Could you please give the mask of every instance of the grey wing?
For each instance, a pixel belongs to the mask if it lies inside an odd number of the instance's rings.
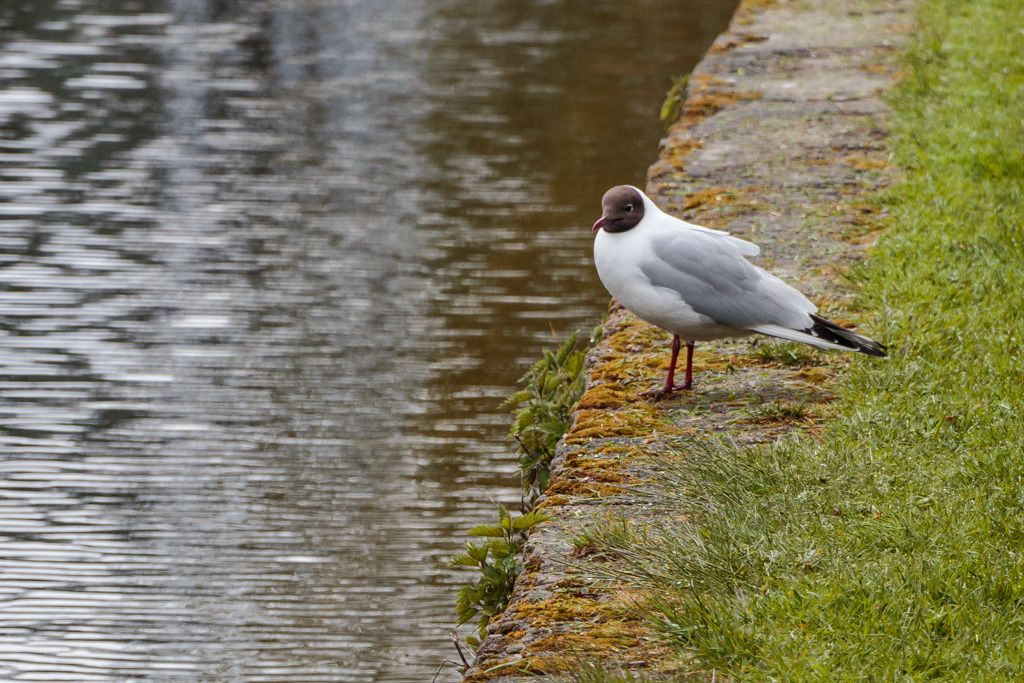
[[[738,248],[716,235],[691,231],[656,236],[652,239],[653,255],[641,263],[641,270],[654,286],[673,290],[695,311],[723,325],[745,329],[755,325],[774,324],[794,329],[803,329],[811,324],[808,314],[816,311],[816,307],[799,292],[770,274],[748,262]]]

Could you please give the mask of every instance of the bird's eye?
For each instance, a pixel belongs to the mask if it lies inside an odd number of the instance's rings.
[[[629,204],[627,205],[626,205],[625,209],[627,212],[631,212],[635,209],[634,208],[633,204]]]

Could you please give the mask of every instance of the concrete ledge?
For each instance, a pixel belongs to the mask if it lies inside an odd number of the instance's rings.
[[[815,0],[747,0],[693,73],[680,120],[671,128],[649,173],[647,191],[663,209],[697,223],[731,231],[762,245],[759,263],[796,285],[838,322],[856,324],[849,297],[836,274],[862,258],[875,239],[882,216],[872,197],[892,179],[887,150],[888,122],[883,95],[897,77],[894,58],[912,27],[910,0],[869,1]],[[524,569],[507,612],[493,621],[465,681],[519,681],[531,675],[572,670],[580,660],[597,660],[626,669],[673,674],[670,654],[628,610],[634,588],[608,579],[572,543],[591,521],[612,513],[642,524],[649,511],[639,490],[652,458],[681,439],[724,433],[743,443],[768,442],[814,426],[828,411],[827,380],[845,367],[842,356],[819,357],[794,367],[751,352],[760,341],[746,340],[697,345],[695,392],[654,404],[637,394],[661,382],[669,359],[669,336],[612,305],[601,342],[587,356],[587,390],[576,409],[573,425],[558,449],[551,486],[540,502],[553,519],[537,528],[527,544]]]

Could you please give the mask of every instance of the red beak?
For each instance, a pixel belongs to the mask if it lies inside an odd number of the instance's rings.
[[[592,226],[592,234],[596,234],[601,228],[605,227],[608,221],[606,216],[602,215]]]

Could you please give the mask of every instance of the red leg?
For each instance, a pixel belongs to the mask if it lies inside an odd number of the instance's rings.
[[[667,395],[671,393],[675,387],[674,382],[674,377],[679,353],[681,346],[681,340],[678,335],[674,335],[672,345],[672,355],[665,385],[661,393]]]
[[[673,388],[687,390],[691,388],[693,379],[692,368],[693,355],[695,344],[693,341],[687,343],[687,357],[686,364],[685,381],[683,385],[677,386]]]
[[[684,387],[676,387],[674,384],[674,378],[677,361],[681,346],[681,340],[678,335],[674,335],[672,346],[672,355],[665,384],[662,389],[651,389],[641,393],[641,396],[653,395],[664,396],[670,395],[675,388],[689,388],[689,384],[691,377],[690,362],[693,362],[691,357],[688,362],[687,371],[688,384]],[[692,343],[688,343],[688,352],[692,357]]]

